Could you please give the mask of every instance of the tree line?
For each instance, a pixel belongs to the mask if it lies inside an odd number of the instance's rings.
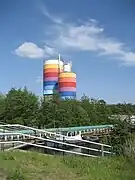
[[[58,96],[54,96],[52,100],[48,100],[48,101],[44,98],[39,97],[35,95],[35,94],[31,92],[26,88],[20,89],[11,88],[7,94],[0,94],[0,119],[1,123],[15,123],[42,128],[62,127],[77,126],[95,125],[104,124],[116,124],[115,120],[110,118],[111,115],[116,115],[118,114],[123,115],[127,114],[128,115],[135,114],[135,104],[125,104],[127,103],[108,105],[104,100],[100,99],[94,99],[87,96],[83,95],[80,100],[60,100]]]

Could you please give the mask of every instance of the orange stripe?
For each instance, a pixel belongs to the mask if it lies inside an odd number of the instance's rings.
[[[76,78],[76,74],[71,72],[68,73],[67,71],[67,73],[63,72],[64,73],[60,73],[59,78],[63,78],[67,77],[74,78],[72,77]]]
[[[69,77],[71,78],[66,77],[64,78],[59,78],[59,82],[76,82],[76,78],[72,77],[74,78]]]
[[[49,69],[44,69],[45,74],[46,73],[51,72],[59,72],[59,70],[55,68],[47,68]]]

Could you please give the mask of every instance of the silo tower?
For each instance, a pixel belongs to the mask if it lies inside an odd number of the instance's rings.
[[[64,63],[63,68],[63,72],[60,72],[58,81],[59,87],[59,94],[61,99],[76,99],[76,73],[72,72],[72,62],[68,62],[70,63]]]
[[[53,94],[57,91],[58,91],[58,81],[59,73],[63,72],[63,61],[60,60],[60,56],[58,59],[53,59],[47,60],[44,62],[43,75],[43,94],[44,96],[50,98],[48,97],[52,97]]]

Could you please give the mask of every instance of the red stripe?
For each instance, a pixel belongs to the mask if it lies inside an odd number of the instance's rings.
[[[47,77],[45,78],[50,77],[58,77],[58,73],[56,72],[51,72],[49,73],[44,73],[44,78]]]
[[[66,87],[76,87],[76,83],[74,82],[60,82],[59,84],[59,88]]]

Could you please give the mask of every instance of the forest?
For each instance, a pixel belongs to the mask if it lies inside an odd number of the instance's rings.
[[[75,126],[95,125],[104,124],[116,124],[116,119],[112,119],[110,115],[135,115],[135,104],[118,103],[120,104],[108,104],[102,99],[94,99],[87,96],[83,95],[80,100],[60,100],[57,94],[50,100],[36,96],[35,94],[31,92],[26,88],[20,89],[11,88],[7,94],[0,94],[0,119],[1,123],[17,123],[29,126],[32,126],[40,128],[66,127]]]

